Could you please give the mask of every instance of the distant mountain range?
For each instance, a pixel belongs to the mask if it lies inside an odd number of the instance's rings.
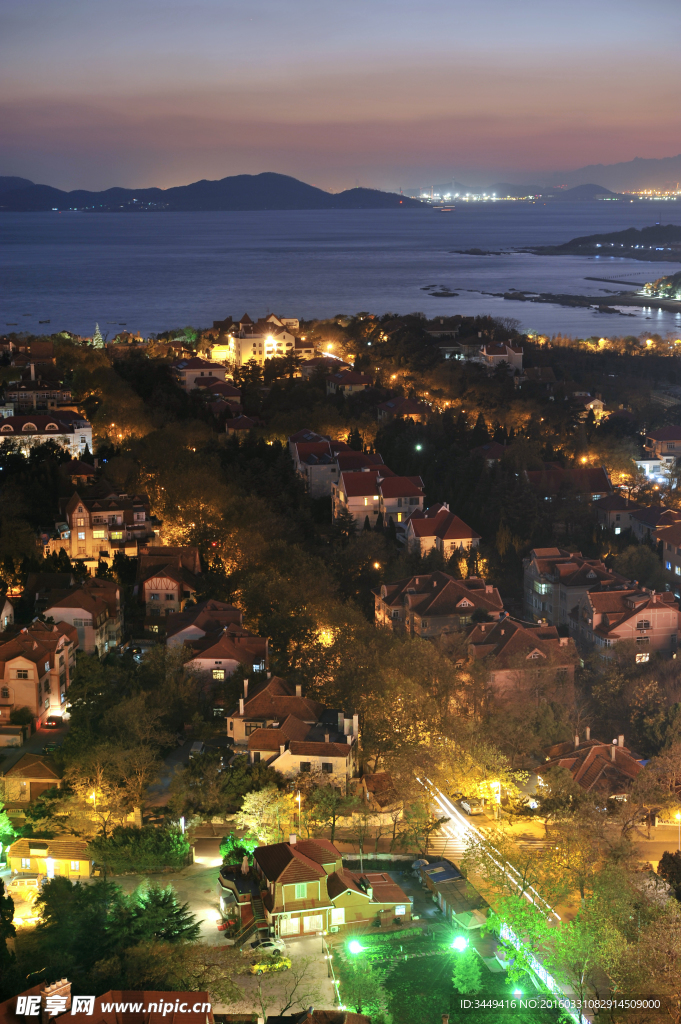
[[[66,211],[124,212],[143,211],[175,212],[331,209],[381,209],[424,206],[420,201],[393,193],[364,188],[354,188],[334,195],[289,176],[268,172],[255,175],[237,175],[214,181],[202,180],[188,185],[165,189],[156,188],[140,189],[113,188],[99,192],[80,190],[67,192],[16,177],[0,177],[0,210],[13,212]]]
[[[562,172],[552,175],[552,180],[558,184],[576,185],[596,180],[616,191],[630,191],[642,189],[676,190],[681,180],[681,154],[672,157],[657,159],[636,158],[630,161],[607,165],[600,164],[587,166],[574,171]]]
[[[580,201],[614,197],[618,195],[601,185],[590,183],[581,184],[569,189],[564,189],[542,185],[519,185],[507,182],[494,183],[488,186],[467,186],[456,181],[452,181],[432,186],[434,194],[442,196],[448,194],[454,197],[458,192],[459,196],[484,194],[499,197],[524,198],[534,196],[540,197],[545,200],[568,201]]]

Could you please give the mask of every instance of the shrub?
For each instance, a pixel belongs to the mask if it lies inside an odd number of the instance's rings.
[[[108,837],[98,837],[91,841],[88,847],[89,854],[92,859],[114,873],[136,872],[140,873],[160,871],[165,868],[180,869],[184,864],[190,849],[189,842],[178,827],[159,828],[149,825],[140,828],[133,826],[116,826]]]

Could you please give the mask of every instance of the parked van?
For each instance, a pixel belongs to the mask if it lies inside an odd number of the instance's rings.
[[[9,879],[5,884],[6,894],[20,900],[31,901],[35,899],[40,891],[45,876],[38,874],[26,874],[24,875],[17,875]]]
[[[205,744],[200,741],[195,741],[192,745],[190,750],[189,757],[190,759],[201,755],[205,750]]]

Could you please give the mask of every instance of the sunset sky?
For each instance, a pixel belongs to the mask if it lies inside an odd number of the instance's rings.
[[[63,188],[159,185],[163,187],[244,172],[278,171],[333,190],[360,185],[386,188],[415,187],[456,177],[466,182],[550,180],[552,173],[594,163],[676,155],[681,149],[680,65],[681,7],[677,0],[514,0],[412,2],[408,0],[26,0],[1,0],[0,174],[16,174]]]

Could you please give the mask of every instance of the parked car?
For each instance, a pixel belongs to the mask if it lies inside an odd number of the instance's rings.
[[[6,894],[15,898],[26,901],[32,901],[38,896],[44,880],[44,876],[37,874],[26,874],[15,876],[5,883]]]
[[[287,948],[283,939],[277,938],[269,938],[262,940],[257,939],[251,944],[251,948],[256,950],[260,953],[267,953],[274,954],[276,949],[276,955],[285,954]]]
[[[471,798],[465,797],[460,800],[460,805],[465,812],[469,815],[478,815],[484,813],[484,806],[480,800],[476,798]]]
[[[197,757],[204,753],[205,749],[205,744],[200,741],[196,741],[192,743],[192,745],[189,754],[190,759]]]
[[[52,729],[61,728],[64,723],[61,715],[49,715],[44,722],[43,726],[48,729]]]
[[[43,754],[48,755],[53,754],[62,747],[61,742],[54,740],[49,740],[43,747]]]
[[[250,973],[256,975],[260,975],[264,973],[271,973],[284,971],[291,968],[291,960],[287,957],[272,957],[271,959],[254,963],[250,968]]]

